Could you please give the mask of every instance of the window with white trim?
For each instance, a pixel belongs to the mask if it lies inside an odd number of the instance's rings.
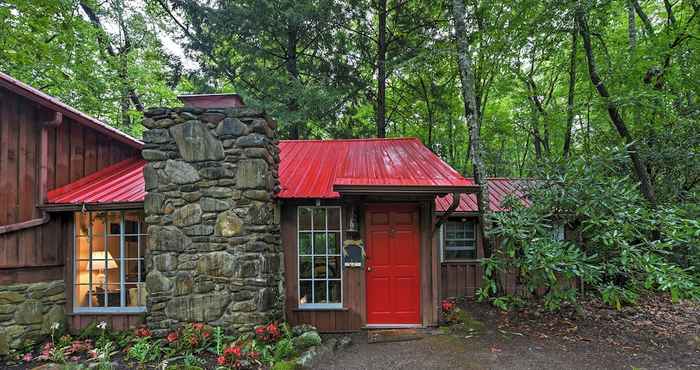
[[[461,219],[463,220],[449,220],[443,224],[443,253],[442,251],[443,260],[448,261],[477,259],[476,249],[475,222],[471,220]]]
[[[342,307],[342,265],[341,248],[342,242],[341,207],[298,207],[298,295],[300,308],[337,308]]]
[[[75,226],[75,238],[73,259],[74,311],[79,312],[140,312],[145,310],[147,293],[144,282],[144,249],[147,236],[143,211],[101,211],[99,212],[78,212],[74,214]]]

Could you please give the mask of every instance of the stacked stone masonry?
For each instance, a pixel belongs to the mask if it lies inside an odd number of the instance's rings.
[[[186,322],[203,322],[224,327],[231,333],[244,333],[263,322],[281,318],[283,310],[283,270],[279,225],[274,196],[279,189],[278,173],[279,151],[275,133],[276,124],[262,112],[248,107],[220,109],[176,108],[158,108],[147,111],[144,120],[145,131],[143,156],[148,162],[144,172],[147,194],[144,205],[149,234],[146,283],[149,294],[146,320],[150,328],[160,335]]]
[[[21,348],[29,342],[38,340],[50,333],[51,327],[55,322],[65,328],[65,283],[61,280],[58,281],[0,286],[0,356],[8,354],[11,349]]]

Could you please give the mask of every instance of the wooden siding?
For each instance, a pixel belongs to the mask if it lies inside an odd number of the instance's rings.
[[[285,284],[286,289],[285,304],[285,318],[293,325],[305,323],[313,325],[323,332],[346,332],[357,331],[363,328],[366,322],[366,306],[365,273],[364,268],[343,268],[342,275],[343,283],[343,308],[327,310],[298,309],[297,254],[297,207],[301,205],[313,206],[314,202],[286,201],[281,204],[281,239],[284,250]],[[438,318],[439,256],[433,248],[431,223],[433,207],[432,199],[413,201],[419,205],[421,234],[421,312],[423,326],[436,325]],[[364,239],[365,227],[363,222],[366,200],[357,200],[349,199],[345,201],[322,201],[320,206],[343,206],[343,241],[347,236],[345,231],[349,220],[349,201],[358,205],[356,211],[360,216],[360,237]]]
[[[108,327],[114,330],[123,330],[132,329],[144,324],[144,314],[74,314],[68,317],[68,324],[72,333],[77,334],[79,330],[88,326],[94,322],[99,323],[103,321],[107,323]]]
[[[52,189],[69,183],[107,166],[129,157],[139,155],[139,151],[103,135],[92,129],[66,118],[60,126],[47,128],[47,153],[42,153],[42,122],[50,120],[53,115],[37,104],[0,87],[0,227],[43,217],[41,212],[37,207],[45,195],[42,189]],[[43,281],[58,278],[58,272],[64,265],[66,250],[72,245],[71,230],[65,219],[54,214],[49,222],[43,225],[0,235],[0,284]],[[46,154],[46,185],[39,183],[43,154]]]

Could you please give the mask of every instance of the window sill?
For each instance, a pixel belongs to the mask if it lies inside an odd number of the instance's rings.
[[[343,307],[337,306],[339,307],[331,306],[326,307],[320,306],[309,306],[305,307],[299,307],[292,309],[293,312],[314,311],[349,311],[349,309],[345,307]]]
[[[145,307],[139,308],[131,308],[129,309],[119,308],[116,307],[111,309],[79,309],[75,310],[71,313],[66,314],[69,316],[92,315],[135,315],[147,313],[147,309]]]
[[[443,264],[453,264],[458,263],[456,264],[463,263],[480,263],[485,259],[481,258],[476,258],[478,259],[474,259],[454,260],[444,260],[440,262]]]

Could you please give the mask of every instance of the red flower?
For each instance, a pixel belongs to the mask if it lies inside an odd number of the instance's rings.
[[[137,328],[135,334],[138,337],[150,337],[151,335],[151,334],[150,330],[146,327],[139,327],[141,328]]]
[[[260,326],[255,329],[255,333],[258,335],[262,335],[265,334],[265,327],[261,326]]]
[[[193,336],[189,338],[189,341],[192,346],[197,346],[198,342],[198,339],[194,336]]]
[[[205,331],[205,332],[202,333],[202,337],[205,339],[210,338],[208,337],[212,334],[210,333]]]
[[[166,340],[170,343],[172,343],[178,340],[178,336],[177,332],[171,332],[167,335]]]
[[[239,358],[241,354],[241,348],[237,346],[233,346],[226,348],[224,351],[224,356],[234,356],[235,358]]]
[[[226,360],[225,356],[219,356],[217,359],[217,361],[218,365],[222,366],[226,364]]]

